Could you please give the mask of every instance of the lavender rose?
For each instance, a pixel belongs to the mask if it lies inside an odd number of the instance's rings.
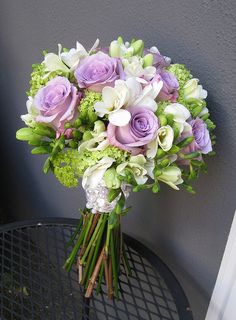
[[[157,98],[157,100],[162,101],[170,100],[172,102],[176,102],[176,100],[178,96],[179,84],[177,78],[171,73],[167,71],[161,71],[159,74],[160,77],[163,82],[163,86]]]
[[[212,151],[212,146],[209,132],[207,128],[207,126],[203,120],[199,118],[195,118],[197,119],[192,120],[189,122],[192,127],[192,132],[195,139],[192,143],[192,151],[198,151],[204,154],[206,154]]]
[[[36,121],[48,124],[60,133],[64,132],[64,124],[67,122],[71,122],[75,119],[77,111],[77,106],[79,102],[80,96],[76,88],[69,82],[67,78],[58,76],[48,82],[46,86],[40,89],[37,93],[34,99],[34,106],[38,109],[40,114],[37,116]]]
[[[108,139],[110,144],[127,151],[134,155],[141,154],[144,150],[144,146],[146,145],[156,137],[156,134],[159,127],[159,123],[157,118],[151,110],[144,107],[131,107],[127,109],[131,114],[131,119],[129,123],[125,126],[119,127],[109,123],[107,130]]]
[[[102,52],[97,53],[83,59],[78,67],[75,72],[75,76],[80,87],[89,89],[97,92],[101,92],[104,86],[113,86],[116,79],[123,78],[123,71],[121,63],[119,59],[110,57],[106,54]]]

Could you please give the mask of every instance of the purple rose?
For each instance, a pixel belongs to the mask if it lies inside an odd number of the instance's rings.
[[[64,124],[67,122],[71,122],[75,119],[77,112],[77,107],[79,102],[80,96],[76,88],[69,82],[67,78],[58,76],[48,82],[46,86],[40,89],[37,93],[34,99],[34,103],[35,107],[39,110],[40,114],[37,116],[36,121],[48,124],[60,133],[64,132]]]
[[[161,71],[159,74],[160,77],[163,82],[163,86],[157,98],[157,100],[162,101],[170,100],[172,102],[176,102],[176,100],[178,96],[179,84],[177,78],[171,73],[167,71]]]
[[[192,127],[192,132],[195,139],[191,144],[191,152],[199,151],[200,152],[204,154],[206,154],[212,151],[212,146],[209,132],[207,128],[207,126],[203,120],[199,118],[195,118],[197,119],[192,120],[189,122]]]
[[[113,86],[115,81],[115,80],[119,79],[123,77],[123,69],[121,63],[119,59],[110,57],[106,54],[102,52],[97,53],[83,59],[79,65],[79,66],[75,71],[75,76],[80,87],[89,89],[97,92],[101,92],[104,86]]]
[[[133,156],[144,152],[144,146],[146,145],[156,137],[156,133],[159,127],[159,123],[157,118],[154,113],[150,110],[144,107],[131,107],[127,109],[131,114],[131,119],[129,123],[125,126],[119,127],[114,125],[110,123],[108,125],[107,132],[109,143],[123,150],[130,152]]]

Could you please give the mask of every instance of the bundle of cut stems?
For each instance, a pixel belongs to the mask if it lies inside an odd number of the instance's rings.
[[[131,273],[130,267],[129,265],[121,230],[120,218],[118,218],[115,224],[111,226],[109,222],[109,214],[105,213],[98,213],[94,214],[90,212],[85,211],[76,228],[74,233],[68,243],[71,247],[74,244],[72,251],[65,263],[64,268],[69,272],[76,261],[78,261],[76,265],[78,273],[79,284],[83,286],[85,290],[85,297],[90,298],[95,287],[98,295],[101,291],[103,279],[105,281],[107,293],[109,299],[115,298],[119,299],[119,282],[120,264],[122,263],[127,276]]]

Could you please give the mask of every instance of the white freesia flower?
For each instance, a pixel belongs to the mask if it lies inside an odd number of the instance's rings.
[[[186,82],[186,83],[184,86],[184,96],[186,100],[192,99],[192,98],[201,100],[206,99],[207,95],[207,91],[204,89],[203,89],[202,85],[198,85],[199,79],[195,78],[193,78]]]
[[[167,125],[158,129],[157,133],[157,137],[158,145],[165,151],[169,151],[171,148],[173,143],[174,137],[174,132],[171,126]]]
[[[103,88],[102,93],[102,101],[96,102],[94,108],[98,116],[102,117],[106,114],[108,114],[108,118],[111,123],[116,126],[124,126],[128,124],[130,120],[131,116],[130,111],[124,110],[130,106],[144,106],[149,109],[155,112],[157,108],[157,103],[156,105],[155,99],[159,93],[163,85],[162,81],[153,83],[148,85],[143,88],[141,84],[137,79],[133,77],[126,80],[116,80],[114,88],[107,86]]]
[[[114,88],[108,86],[103,88],[102,93],[102,97],[103,101],[95,103],[94,108],[98,115],[102,117],[106,114],[108,114],[109,121],[113,124],[117,126],[125,126],[129,121],[132,115],[128,111],[120,108],[127,106],[129,99],[129,89],[125,81],[121,80],[116,80]]]
[[[147,174],[150,178],[154,179],[154,175],[153,171],[155,167],[155,163],[154,159],[147,159],[146,163],[145,164],[145,169],[147,170]]]
[[[84,58],[89,55],[91,51],[92,51],[97,47],[99,43],[99,39],[97,39],[93,46],[88,53],[85,48],[84,48],[82,44],[80,44],[77,40],[76,44],[76,48],[73,48],[66,52],[59,53],[59,56],[64,63],[69,67],[71,71],[75,70],[79,64],[80,60],[80,59]]]
[[[162,170],[162,174],[158,176],[158,180],[159,180],[167,184],[171,187],[176,190],[178,190],[180,189],[176,186],[183,183],[183,179],[181,177],[181,171],[178,167],[172,166],[168,166],[170,167],[167,167]]]
[[[88,53],[85,48],[77,41],[76,44],[76,48],[72,48],[67,52],[61,52],[62,50],[62,45],[58,43],[58,55],[54,53],[48,53],[46,54],[43,62],[46,68],[46,71],[51,72],[61,70],[59,71],[68,72],[73,71],[78,66],[80,59],[85,57],[89,55],[98,45],[99,44],[99,40],[97,39],[92,47]]]
[[[147,171],[145,168],[146,160],[144,156],[142,155],[139,155],[135,156],[131,156],[129,162],[122,163],[119,165],[118,165],[116,169],[118,174],[124,176],[125,176],[125,169],[127,168],[131,170],[137,183],[140,185],[140,184],[144,184],[147,181],[148,177],[146,176],[147,172]]]
[[[134,48],[129,46],[131,45],[127,42],[125,44],[123,43],[119,43],[119,41],[115,40],[113,41],[112,41],[109,48],[109,52],[111,57],[117,57],[132,56],[134,52]]]
[[[100,151],[105,149],[109,144],[107,137],[107,133],[106,132],[102,132],[96,136],[86,141],[82,142],[78,148],[78,151],[81,152],[85,150],[86,149],[90,151],[93,151],[100,150]]]
[[[91,167],[88,167],[85,171],[83,175],[82,184],[83,188],[85,189],[89,187],[90,188],[96,188],[97,185],[102,181],[104,174],[108,168],[112,165],[115,160],[113,158],[107,157],[105,157],[99,161],[98,162],[97,164]]]
[[[141,57],[135,56],[133,56],[129,58],[124,58],[122,59],[122,63],[124,67],[124,71],[126,75],[127,78],[131,77],[135,77],[140,78],[144,77],[144,79],[149,81],[150,80],[154,77],[156,73],[156,69],[154,66],[150,66],[143,68],[143,60]]]
[[[173,119],[177,125],[180,132],[180,133],[187,132],[191,131],[191,126],[185,121],[188,120],[191,116],[191,115],[189,111],[186,107],[181,104],[177,103],[173,103],[165,107],[164,112],[166,114],[171,114],[173,115]]]
[[[51,72],[60,70],[61,71],[65,72],[69,72],[70,70],[63,62],[61,59],[60,54],[61,49],[61,45],[59,43],[58,45],[58,49],[59,53],[58,55],[54,53],[47,53],[44,58],[43,62],[46,68],[46,71]]]
[[[147,148],[146,155],[148,159],[153,159],[156,155],[158,148],[158,141],[156,137],[155,139],[150,142],[147,144]]]
[[[139,94],[132,104],[134,106],[144,106],[154,112],[157,110],[157,104],[155,100],[155,99],[161,90],[163,86],[163,82],[161,81],[157,82],[155,82],[148,85],[144,87],[144,89],[143,90],[140,84],[140,86],[141,90]]]
[[[90,151],[103,150],[109,145],[107,137],[107,134],[105,126],[103,122],[99,120],[95,122],[93,132],[91,132],[93,138],[90,139],[86,141],[82,142],[78,148],[78,151],[81,152],[85,150],[86,149]]]
[[[33,105],[33,101],[34,99],[30,96],[29,96],[27,101],[26,104],[27,109],[28,113],[29,114],[21,115],[21,119],[24,121],[27,126],[32,127],[34,126],[36,117],[39,115],[39,112],[37,108]]]

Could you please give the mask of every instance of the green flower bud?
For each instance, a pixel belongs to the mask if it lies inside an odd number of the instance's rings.
[[[141,56],[143,52],[144,46],[144,42],[142,40],[138,40],[134,42],[131,45],[131,46],[134,50],[133,55],[137,55]]]
[[[161,158],[165,156],[166,154],[167,153],[160,148],[158,148],[156,157],[159,158]]]
[[[143,66],[144,68],[150,66],[152,66],[153,62],[153,55],[150,53],[146,55],[143,57]]]
[[[87,141],[93,138],[93,136],[91,132],[92,131],[85,131],[83,134],[83,141]]]
[[[190,159],[197,158],[201,155],[200,154],[199,152],[191,152],[193,153],[184,154],[180,154],[180,157],[183,159]]]
[[[207,113],[203,115],[202,114],[201,118],[203,121],[207,120],[209,118],[210,114],[208,113]]]
[[[153,183],[152,192],[154,193],[158,193],[160,189],[159,183],[155,183],[154,185]]]
[[[166,126],[167,124],[167,117],[164,115],[162,114],[158,116],[160,123],[161,128],[162,126]]]
[[[200,105],[196,107],[191,111],[193,112],[191,112],[193,117],[196,118],[201,111],[202,111],[203,107],[204,106]]]
[[[82,123],[81,119],[77,118],[74,123],[74,127],[76,128],[80,127]]]
[[[172,114],[166,114],[167,121],[168,125],[173,126],[174,119],[174,115]]]
[[[67,129],[71,128],[72,127],[71,123],[67,122],[66,124],[65,122],[64,128]]]
[[[182,148],[190,144],[194,139],[194,137],[188,137],[184,139],[176,145],[179,146],[177,147]]]
[[[120,36],[117,38],[117,41],[119,45],[124,44],[123,38]]]
[[[79,140],[82,138],[82,133],[81,132],[77,130],[73,130],[72,135],[73,137]]]
[[[106,185],[109,189],[116,189],[120,187],[121,183],[121,182],[118,177],[118,175],[115,168],[110,168],[105,172],[104,176],[104,180]]]
[[[170,164],[169,159],[163,159],[160,164],[160,166],[164,168],[165,167],[166,167]]]
[[[174,139],[177,139],[179,137],[180,131],[178,127],[174,125],[173,127],[174,135]]]
[[[120,57],[120,45],[117,40],[113,40],[115,41],[112,41],[109,48],[109,52],[110,56],[116,58]]]
[[[27,141],[33,139],[35,137],[39,137],[38,135],[34,134],[33,129],[31,128],[23,128],[19,129],[16,133],[16,137],[18,140]]]
[[[175,154],[179,152],[180,148],[178,146],[174,145],[172,147],[168,152],[168,154]]]
[[[157,177],[162,174],[162,172],[159,168],[155,167],[153,171],[154,176]]]

